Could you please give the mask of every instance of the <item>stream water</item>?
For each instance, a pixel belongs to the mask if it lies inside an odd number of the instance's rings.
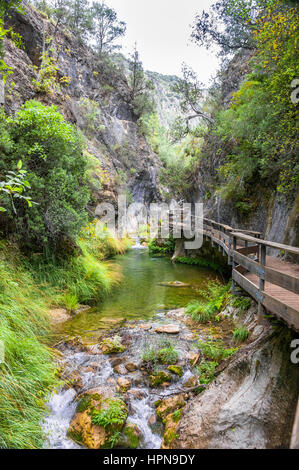
[[[129,411],[128,422],[136,424],[142,433],[141,448],[160,449],[162,432],[161,425],[152,423],[155,412],[154,404],[160,393],[167,395],[181,386],[193,375],[187,357],[194,348],[194,335],[176,314],[169,311],[183,307],[191,300],[200,296],[199,291],[205,291],[209,282],[217,279],[217,275],[210,270],[179,264],[173,264],[169,259],[150,256],[147,249],[134,249],[124,256],[116,258],[113,262],[119,266],[123,274],[123,282],[106,301],[96,308],[80,314],[59,327],[61,338],[78,336],[90,345],[86,348],[80,349],[63,342],[61,364],[68,375],[77,374],[80,378],[80,387],[64,389],[52,395],[48,403],[49,412],[43,423],[46,448],[79,448],[79,446],[67,437],[67,430],[75,413],[77,404],[76,396],[83,391],[106,386],[115,391],[117,387],[116,381],[119,376],[114,369],[116,355],[102,355],[98,345],[102,337],[117,332],[125,341],[128,349],[120,355],[119,363],[134,363],[138,365],[137,371],[127,373],[124,377],[130,380],[133,388],[138,396],[127,394],[126,401]],[[150,345],[159,345],[166,340],[172,342],[179,354],[179,364],[183,370],[183,377],[174,376],[167,389],[153,389],[149,387],[147,379],[141,369],[141,352]],[[169,323],[178,325],[181,332],[173,337],[156,333],[154,328]],[[160,283],[179,281],[189,285],[187,287],[169,287]],[[150,329],[143,328],[145,322],[149,323]]]

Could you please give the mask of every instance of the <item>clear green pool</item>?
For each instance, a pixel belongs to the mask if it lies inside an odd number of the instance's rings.
[[[213,271],[205,268],[180,264],[173,264],[169,258],[150,256],[148,250],[132,249],[124,256],[116,257],[112,262],[118,264],[122,270],[123,280],[120,286],[113,291],[100,305],[85,313],[80,314],[63,326],[64,332],[68,334],[82,334],[86,332],[107,327],[107,323],[122,318],[129,320],[148,320],[160,311],[183,307],[191,300],[200,296],[199,291],[204,291],[210,282],[219,279],[218,275]],[[171,287],[158,285],[161,282],[179,281],[191,285],[188,287]]]

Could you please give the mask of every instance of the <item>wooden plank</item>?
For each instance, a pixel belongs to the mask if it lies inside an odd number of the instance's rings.
[[[290,253],[297,254],[299,255],[299,248],[291,246],[268,241],[260,239],[257,239],[248,235],[245,235],[239,232],[233,232],[232,235],[243,240],[245,240],[274,248],[277,249],[290,252]]]
[[[244,255],[242,255],[239,249],[238,252],[234,251],[233,254],[234,261],[246,268],[249,271],[259,276],[259,272],[260,264],[251,259]]]
[[[263,268],[264,272],[263,279],[268,282],[281,287],[294,293],[299,295],[299,278],[293,276],[276,270],[270,267],[264,266]],[[245,256],[238,251],[233,253],[234,259],[237,263],[245,267],[249,271],[259,276],[260,272],[260,264],[253,260]]]
[[[236,250],[241,254],[254,254],[258,252],[258,245],[254,245],[256,246],[248,246],[248,248],[245,247],[239,248]]]
[[[299,332],[299,308],[298,310],[288,305],[282,301],[265,292],[263,292],[264,299],[262,303],[270,312],[275,314],[286,322],[289,326]]]
[[[257,286],[249,280],[243,275],[235,269],[234,268],[232,275],[234,281],[239,285],[256,300],[256,294],[258,290]]]
[[[296,294],[299,294],[299,278],[276,270],[270,267],[265,266],[264,269],[265,273],[264,277],[265,281],[266,281],[279,286]]]

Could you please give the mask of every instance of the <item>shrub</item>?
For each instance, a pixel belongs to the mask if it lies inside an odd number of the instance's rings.
[[[243,327],[237,328],[233,331],[233,337],[237,343],[245,342],[249,335],[249,332],[246,327],[242,326]]]
[[[227,349],[225,348],[222,340],[214,340],[210,338],[206,341],[198,341],[198,346],[206,358],[216,362],[219,362],[224,359],[234,354],[238,349],[239,348],[229,348]]]
[[[5,174],[10,170],[16,170],[18,161],[22,159],[24,170],[31,188],[30,195],[37,204],[30,208],[21,199],[15,202],[17,217],[12,221],[14,215],[7,199],[2,202],[11,221],[10,226],[16,239],[21,242],[23,246],[42,251],[51,250],[56,247],[60,240],[64,237],[74,238],[86,220],[85,208],[89,199],[89,190],[85,179],[86,161],[82,153],[82,141],[74,127],[66,122],[55,106],[47,107],[36,101],[28,101],[13,118],[7,118],[1,113],[0,118],[0,174]]]
[[[231,284],[231,282],[224,286],[213,283],[208,286],[208,292],[200,292],[201,295],[209,300],[206,302],[202,302],[195,300],[189,303],[186,308],[186,313],[190,315],[194,321],[198,321],[204,323],[215,319],[215,314],[221,311],[228,301],[230,297],[229,291]]]
[[[200,384],[208,384],[214,379],[215,375],[215,370],[218,365],[218,362],[212,361],[201,361],[199,365],[196,366],[195,370],[198,375],[199,379]]]
[[[92,423],[96,425],[105,427],[105,428],[109,426],[118,425],[122,426],[125,422],[128,414],[126,406],[124,402],[120,399],[112,399],[109,398],[104,401],[100,410],[93,410],[92,415]]]

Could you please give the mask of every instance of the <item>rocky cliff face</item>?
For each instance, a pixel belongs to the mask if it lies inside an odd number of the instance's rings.
[[[19,49],[9,40],[5,40],[5,61],[13,70],[5,86],[5,110],[9,113],[15,113],[26,100],[37,99],[47,105],[55,104],[69,121],[77,125],[87,139],[87,153],[93,155],[97,160],[97,171],[93,174],[94,184],[94,202],[103,201],[116,202],[117,192],[126,192],[129,200],[148,204],[161,199],[158,173],[161,165],[160,161],[150,148],[146,140],[138,131],[137,118],[128,98],[128,85],[125,75],[109,62],[100,60],[89,48],[83,45],[73,36],[61,29],[55,30],[53,23],[32,8],[27,6],[24,14],[15,14],[8,20],[13,29],[23,37],[24,49]],[[55,36],[53,57],[58,68],[58,78],[62,84],[51,94],[39,91],[34,80],[40,81],[40,59],[49,38]],[[62,85],[67,81],[68,86]]]
[[[177,430],[177,439],[171,444],[171,448],[192,448],[196,449],[215,448],[227,449],[232,448],[289,448],[299,389],[299,367],[291,363],[290,358],[291,333],[283,326],[278,330],[268,324],[257,325],[256,307],[252,306],[250,310],[240,318],[235,317],[251,331],[250,343],[239,350],[236,355],[219,369],[217,378],[210,384],[206,390],[196,397],[184,408],[182,417]],[[234,309],[229,307],[226,314],[234,316]]]
[[[229,153],[231,149],[225,149],[225,144],[212,134],[207,134],[202,151],[205,156],[200,162],[197,173],[193,196],[195,201],[204,201],[204,210],[207,217],[234,227],[261,231],[265,239],[281,243],[298,246],[299,227],[298,192],[288,199],[269,188],[264,188],[259,180],[256,181],[256,186],[253,190],[254,208],[251,212],[245,215],[238,211],[232,202],[221,200],[215,193],[215,188],[219,183],[217,171],[221,164],[224,153]],[[252,53],[238,53],[221,75],[220,98],[220,105],[225,108],[229,106],[233,93],[237,91],[245,77],[250,71],[249,61]],[[278,255],[276,249],[271,255]]]

